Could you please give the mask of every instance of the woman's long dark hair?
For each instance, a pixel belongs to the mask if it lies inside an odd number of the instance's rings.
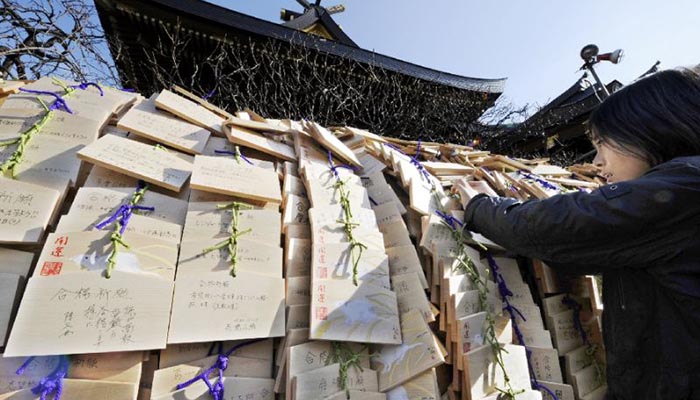
[[[696,67],[660,71],[640,79],[610,95],[590,116],[589,125],[592,140],[598,140],[626,153],[639,157],[654,166],[674,158],[683,156],[700,155],[700,69]]]

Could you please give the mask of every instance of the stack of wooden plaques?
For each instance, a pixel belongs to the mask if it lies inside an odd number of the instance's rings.
[[[34,254],[29,252],[14,250],[7,248],[0,248],[0,347],[5,345],[11,326],[11,321],[13,321],[33,262]]]
[[[447,391],[448,396],[453,398],[480,399],[498,392],[498,388],[504,388],[504,371],[508,374],[511,383],[521,398],[540,395],[530,389],[530,381],[524,347],[513,344],[512,328],[509,319],[502,314],[502,301],[492,280],[484,279],[485,288],[484,299],[468,273],[453,268],[460,249],[474,262],[475,271],[485,278],[487,268],[476,249],[461,246],[440,214],[450,214],[459,215],[460,204],[443,189],[441,181],[425,170],[425,166],[414,157],[410,157],[393,146],[375,146],[377,153],[391,166],[401,185],[409,195],[408,208],[419,215],[421,229],[417,232],[419,249],[426,257],[429,274],[431,278],[431,292],[435,294],[440,311],[438,325],[439,330],[445,332],[448,355],[447,361],[453,366],[452,382]],[[506,370],[499,370],[491,346],[486,339],[485,322],[488,315],[495,320],[495,341],[507,347],[503,353],[509,356],[502,358]],[[515,288],[516,282],[523,301],[533,301],[529,289],[524,283],[516,281],[517,267],[513,271],[513,263],[506,266]],[[443,166],[442,170],[452,174],[458,167],[448,169]]]
[[[485,312],[478,302],[478,294],[469,278],[453,267],[457,245],[439,212],[448,212],[460,221],[463,217],[452,195],[461,193],[465,186],[470,185],[488,193],[524,200],[549,197],[573,188],[587,190],[601,184],[594,168],[580,166],[575,173],[538,161],[516,160],[456,146],[405,142],[389,139],[391,143],[372,141],[366,149],[385,161],[390,176],[396,177],[396,186],[403,187],[410,200],[407,204],[410,213],[417,212],[423,220],[418,242],[420,251],[431,257],[423,260],[427,271],[431,271],[431,300],[440,307],[439,330],[445,332],[446,344],[453,347],[446,360],[453,365],[453,379],[446,394],[452,398],[482,398],[503,382],[491,381],[489,385],[469,377],[484,375],[484,357],[491,356],[482,348],[480,353],[473,348],[483,344]],[[497,317],[498,342],[526,346],[531,360],[511,354],[504,360],[517,366],[513,370],[530,371],[532,376],[523,376],[519,382],[523,389],[533,387],[533,382],[548,389],[540,392],[545,399],[550,398],[549,389],[561,399],[600,398],[606,391],[596,372],[605,367],[599,320],[601,307],[593,277],[570,279],[556,287],[556,283],[562,280],[541,262],[521,269],[535,277],[538,284],[550,282],[547,288],[533,291],[524,281],[516,259],[496,256],[492,259],[500,268],[501,274],[511,295],[507,299],[515,311],[512,315],[499,316],[504,300],[494,282],[487,282],[489,307]],[[598,366],[592,365],[591,358],[583,356],[592,348],[583,345],[579,333],[574,328],[574,312],[567,308],[554,310],[566,312],[553,321],[546,306],[566,296],[580,294],[584,297],[584,311],[577,316],[583,319],[589,341],[593,343]],[[506,254],[507,250],[479,235],[473,233],[474,246],[468,252],[477,269],[484,275],[488,265],[483,251]],[[595,313],[585,312],[587,302],[592,302]],[[517,325],[517,331],[522,339],[512,334],[513,325]],[[525,391],[517,397],[533,395],[532,391]],[[481,367],[474,371],[474,364],[480,363]],[[576,345],[576,353],[567,347]],[[439,155],[443,161],[433,161]],[[560,356],[564,370],[560,366]]]
[[[38,399],[62,383],[63,399],[180,399],[495,399],[502,390],[511,390],[517,399],[548,399],[544,385],[562,399],[600,399],[606,388],[597,373],[604,362],[600,325],[601,307],[594,278],[563,279],[539,261],[522,259],[485,237],[460,230],[465,202],[459,195],[467,186],[518,199],[545,198],[570,189],[590,190],[601,183],[590,165],[563,169],[539,160],[517,160],[459,145],[401,141],[347,126],[328,129],[312,121],[269,120],[248,109],[231,114],[177,87],[147,97],[95,85],[46,78],[35,82],[3,82],[0,86],[0,166],[0,320],[0,399]],[[582,342],[574,320],[581,319],[588,341]]]
[[[149,397],[153,399],[175,399],[208,398],[209,392],[207,385],[203,380],[198,380],[187,388],[178,389],[179,384],[194,379],[217,362],[219,347],[227,349],[236,349],[228,355],[229,366],[222,373],[224,389],[227,398],[242,398],[254,392],[258,397],[253,398],[270,398],[274,383],[271,374],[273,362],[273,339],[264,339],[250,344],[246,341],[222,341],[214,344],[203,342],[183,344],[172,344],[160,352],[156,369],[152,373]]]
[[[39,357],[18,377],[15,372],[25,359],[11,356],[32,355],[74,354],[70,360],[70,373],[64,383],[64,394],[67,398],[82,392],[89,396],[100,392],[93,383],[104,380],[104,387],[123,398],[137,396],[142,362],[149,357],[142,352],[115,352],[80,356],[81,339],[73,338],[77,324],[93,325],[90,329],[106,333],[107,313],[123,322],[122,326],[113,326],[110,334],[131,340],[128,324],[135,318],[129,312],[129,299],[117,307],[118,298],[128,298],[128,292],[101,291],[102,297],[111,297],[112,304],[103,309],[97,307],[100,290],[96,287],[88,289],[91,273],[83,277],[71,274],[75,270],[95,268],[104,261],[97,247],[88,248],[89,232],[80,232],[104,211],[93,207],[92,200],[76,194],[90,169],[76,157],[76,152],[95,141],[106,125],[120,116],[137,99],[136,95],[107,88],[87,87],[76,83],[45,78],[22,86],[4,99],[0,112],[3,127],[0,133],[3,143],[0,155],[3,215],[0,219],[0,245],[11,245],[24,251],[0,249],[0,283],[3,287],[0,326],[4,356],[0,362],[0,397],[35,396],[25,390],[51,373],[62,357]],[[69,238],[57,226],[58,216],[70,207],[72,212],[67,221],[79,214],[83,216],[73,226],[85,224],[72,230]],[[55,343],[42,339],[46,329],[51,332],[50,337],[62,341],[63,349],[54,349]],[[111,193],[108,201],[118,201],[122,193]],[[128,288],[131,293],[139,293],[143,288]],[[88,346],[99,346],[104,343],[99,339]],[[13,308],[22,299],[18,312]],[[9,327],[13,327],[10,336],[6,336]],[[160,316],[166,325],[168,317]],[[70,299],[79,292],[79,298]],[[22,292],[26,280],[26,292]]]
[[[555,275],[547,265],[538,260],[533,260],[533,270],[539,292],[544,294],[542,302],[546,325],[551,332],[553,343],[563,361],[563,380],[554,382],[566,382],[571,385],[571,393],[559,398],[578,399],[595,399],[604,398],[606,387],[604,376],[605,353],[601,327],[602,305],[596,278],[592,276],[565,279]],[[576,327],[577,323],[584,329],[586,342],[582,337],[582,332]],[[562,386],[561,391],[569,393],[569,389]],[[553,389],[561,386],[551,383]]]

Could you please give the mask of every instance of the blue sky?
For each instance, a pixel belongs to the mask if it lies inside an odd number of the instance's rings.
[[[700,63],[700,54],[697,50],[700,37],[700,1],[616,0],[569,1],[565,0],[489,1],[445,0],[424,1],[412,0],[324,0],[321,4],[327,7],[342,3],[348,10],[333,17],[360,47],[429,67],[466,76],[489,78],[507,77],[505,97],[516,105],[542,105],[569,87],[582,74],[576,71],[582,63],[579,57],[580,48],[589,43],[596,43],[604,53],[619,48],[625,49],[625,58],[621,64],[600,63],[596,70],[605,82],[615,79],[627,84],[659,60],[662,68]],[[217,0],[211,2],[263,19],[279,22],[279,12],[282,7],[298,11],[302,8],[293,0]]]

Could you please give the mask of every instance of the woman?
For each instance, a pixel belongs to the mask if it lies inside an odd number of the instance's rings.
[[[660,71],[630,84],[607,98],[591,116],[589,122],[592,140],[597,152],[594,163],[600,167],[609,183],[589,194],[581,192],[560,195],[544,200],[534,200],[521,203],[513,199],[492,197],[474,192],[465,210],[465,222],[468,229],[478,232],[516,253],[542,260],[555,269],[580,274],[603,274],[603,327],[607,361],[608,399],[700,399],[700,76],[696,68]]]

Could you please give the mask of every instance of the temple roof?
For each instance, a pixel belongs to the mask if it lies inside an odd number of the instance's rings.
[[[556,131],[572,123],[580,124],[581,119],[587,120],[590,113],[602,102],[602,98],[589,81],[586,74],[583,74],[574,84],[544,106],[520,125],[516,126],[512,134],[516,137],[519,132],[525,138],[533,134],[547,135],[556,133]],[[613,80],[605,85],[609,93],[613,93],[623,87],[623,83]],[[658,60],[651,68],[643,73],[640,78],[657,71],[659,64]]]
[[[359,47],[342,29],[334,20],[330,14],[344,11],[344,6],[338,6],[328,9],[320,5],[320,0],[317,0],[313,5],[304,0],[298,0],[305,8],[304,13],[300,13],[285,9],[282,10],[281,17],[284,21],[283,25],[300,31],[317,35],[351,47]]]
[[[581,140],[587,130],[587,122],[590,115],[602,102],[602,95],[596,91],[586,74],[584,74],[558,96],[552,100],[523,122],[504,129],[496,136],[489,138],[491,144],[488,148],[494,151],[512,153],[520,155],[527,155],[544,150],[549,151],[565,148],[575,140],[581,141],[580,146],[582,151],[591,147],[587,140]],[[624,86],[620,81],[613,80],[605,85],[609,93],[613,93]],[[658,61],[650,69],[641,74],[640,78],[657,71],[659,63]]]
[[[488,79],[468,77],[436,70],[363,49],[338,41],[327,40],[316,35],[307,34],[292,27],[271,22],[244,14],[224,7],[198,0],[95,0],[97,11],[108,37],[118,31],[119,36],[135,43],[149,39],[139,37],[137,24],[152,25],[156,23],[174,24],[178,21],[187,20],[195,23],[203,38],[220,41],[225,41],[236,34],[242,34],[274,39],[313,48],[331,55],[373,65],[409,76],[460,89],[500,95],[504,89],[506,78]],[[328,15],[320,13],[319,20],[323,21]],[[189,23],[188,28],[192,29]]]

